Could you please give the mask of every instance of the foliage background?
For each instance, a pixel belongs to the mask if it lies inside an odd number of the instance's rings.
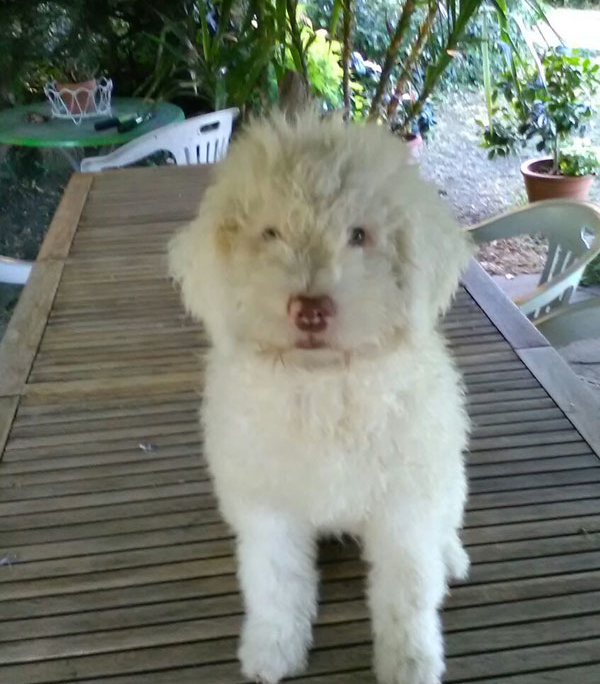
[[[256,110],[278,99],[277,84],[283,68],[306,69],[313,89],[329,108],[342,105],[341,20],[331,42],[318,29],[329,29],[337,0],[237,0],[0,0],[0,107],[40,99],[43,84],[53,77],[105,73],[114,78],[116,95],[147,94],[176,101],[190,115],[224,104],[243,104]],[[0,252],[32,258],[65,178],[34,154],[20,152],[0,157],[0,203],[9,208],[0,220]],[[507,44],[502,38],[503,26],[494,18],[484,25],[481,7],[487,7],[489,16],[496,4],[507,6],[509,28],[516,48],[522,47],[518,32],[513,30],[515,18],[533,21],[527,0],[472,0],[477,9],[466,27],[457,50],[436,87],[434,102],[482,82],[482,40],[489,40],[492,73],[496,75],[506,68]],[[351,0],[355,11],[352,48],[379,65],[383,62],[394,25],[404,4],[401,0]],[[352,94],[355,116],[363,116],[374,90],[373,76],[353,74]],[[432,32],[432,40],[410,75],[417,88],[424,80],[424,66],[443,55],[443,33]],[[398,55],[399,61],[405,60],[424,16],[427,0],[420,0]],[[284,47],[281,34],[281,10],[298,5],[296,40]],[[593,0],[553,0],[550,5],[596,7]],[[262,10],[258,27],[248,23],[248,9]],[[459,6],[471,0],[439,0],[447,6]],[[255,65],[249,91],[245,74]],[[226,21],[220,21],[226,5],[232,10]],[[399,73],[398,63],[391,72],[392,83]],[[435,120],[431,111],[425,110],[429,123]],[[39,211],[30,211],[30,197]],[[4,230],[9,224],[20,228]]]
[[[0,107],[38,98],[44,83],[52,77],[63,77],[65,71],[79,75],[105,73],[113,78],[116,94],[131,95],[141,90],[157,95],[164,94],[182,104],[188,113],[214,107],[216,83],[220,81],[218,68],[224,64],[235,70],[231,53],[235,51],[238,65],[244,73],[261,58],[284,64],[287,58],[277,59],[280,2],[208,0],[3,0],[0,4]],[[399,0],[355,0],[353,47],[365,58],[381,64],[390,41],[390,32],[403,6]],[[467,27],[461,49],[440,82],[443,89],[479,84],[481,79],[481,52],[482,20],[479,14]],[[329,29],[336,0],[307,0],[298,4],[300,13],[310,21],[311,29],[300,19],[304,46],[320,28]],[[311,75],[318,80],[325,71],[327,98],[330,106],[338,106],[338,96],[332,94],[333,78],[337,78],[341,88],[341,73],[335,73],[335,63],[339,63],[339,54],[325,55],[322,49],[318,58],[323,68],[321,72],[313,66]],[[220,31],[222,38],[212,58],[211,72],[201,71],[209,61],[203,54],[203,21],[211,38]],[[415,14],[398,56],[400,61],[406,58],[425,10],[424,4]],[[260,88],[268,100],[276,98],[277,73],[266,69],[260,76]],[[264,16],[257,30],[249,25],[242,11],[261,8],[261,17],[270,6],[274,17]],[[503,68],[502,53],[495,49],[491,53],[494,68]],[[199,87],[190,87],[189,65],[196,71]],[[430,50],[424,54],[424,62],[434,59],[435,31]],[[219,20],[228,5],[232,5],[226,23]],[[514,13],[527,3],[512,0]],[[423,77],[419,66],[414,73],[415,82]],[[498,26],[492,24],[493,40],[498,38]],[[227,88],[233,93],[236,87],[231,78]],[[257,51],[250,41],[256,43],[258,33],[261,43]],[[186,81],[189,87],[178,87]]]

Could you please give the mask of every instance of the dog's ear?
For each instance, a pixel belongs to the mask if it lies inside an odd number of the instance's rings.
[[[211,209],[208,202],[193,221],[178,231],[169,243],[169,274],[180,288],[185,309],[197,319],[206,318],[208,309],[214,309],[216,300],[222,296],[225,283],[226,262],[230,259],[234,244],[239,231],[239,225],[235,219],[224,217]]]
[[[467,266],[474,252],[474,246],[471,239],[450,214],[445,204],[440,198],[434,187],[421,185],[419,192],[415,192],[415,196],[420,196],[420,202],[410,205],[409,218],[411,225],[411,260],[415,278],[413,284],[413,296],[416,308],[415,312],[425,325],[428,325],[448,309],[458,285],[460,277]]]
[[[204,319],[213,301],[214,293],[222,289],[219,265],[219,260],[231,253],[233,226],[226,222],[219,222],[207,212],[201,210],[200,214],[190,223],[182,228],[169,242],[169,274],[179,286],[185,308],[195,319]]]
[[[430,300],[435,316],[445,313],[449,307],[458,286],[460,277],[466,268],[474,252],[474,246],[469,235],[453,220],[446,220],[435,224],[427,231],[431,241],[430,286]]]
[[[168,246],[169,274],[180,288],[182,300],[187,311],[197,318],[201,318],[203,314],[203,301],[202,292],[204,288],[203,277],[206,265],[205,248],[208,244],[200,218],[199,217],[178,231],[170,241]]]
[[[224,219],[216,224],[214,237],[216,248],[221,257],[227,259],[231,254],[236,237],[239,232],[239,224],[233,219]]]

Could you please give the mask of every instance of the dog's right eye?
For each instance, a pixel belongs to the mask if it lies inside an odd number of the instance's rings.
[[[366,244],[368,235],[366,231],[361,227],[356,227],[351,230],[350,235],[348,240],[348,244],[353,247],[362,247]]]
[[[262,238],[266,241],[270,241],[276,239],[280,237],[280,233],[274,227],[268,227],[263,230],[262,234]]]

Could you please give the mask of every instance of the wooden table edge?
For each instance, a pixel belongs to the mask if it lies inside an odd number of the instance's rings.
[[[95,176],[75,173],[70,180],[50,225],[31,273],[18,301],[0,345],[0,398],[13,399],[22,395],[50,314],[65,262]],[[12,411],[3,406],[0,422],[0,437],[4,434],[6,422]],[[11,406],[14,401],[10,401],[6,406]]]
[[[18,406],[20,398],[17,394],[12,396],[4,396],[0,397],[0,462],[2,459],[4,449],[10,433],[12,425]]]
[[[549,347],[550,343],[522,312],[519,308],[493,281],[478,262],[473,259],[462,279],[463,286],[515,351],[522,349],[544,347]]]
[[[71,177],[50,225],[37,257],[37,262],[49,259],[58,259],[65,260],[68,256],[72,241],[78,226],[80,218],[86,203],[88,195],[94,180],[94,174],[74,173]]]
[[[596,454],[600,458],[600,400],[596,396],[575,373],[563,358],[534,325],[493,281],[480,264],[473,260],[462,279],[465,289],[508,342],[528,369],[540,383],[542,387],[556,403]]]

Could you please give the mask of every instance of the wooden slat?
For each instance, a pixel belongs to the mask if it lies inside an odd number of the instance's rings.
[[[66,495],[59,498],[47,498],[19,501],[0,502],[0,516],[21,516],[25,514],[42,512],[61,511],[86,507],[106,506],[137,501],[146,501],[174,496],[197,495],[197,503],[199,508],[214,507],[215,503],[213,497],[207,493],[210,488],[204,484],[204,480],[181,483],[144,487],[103,492],[101,490],[90,494],[82,494]]]
[[[195,463],[189,464],[183,468],[174,467],[154,469],[150,465],[140,472],[130,472],[125,478],[118,472],[111,472],[110,476],[54,482],[45,482],[41,484],[25,484],[18,480],[0,490],[0,499],[1,503],[45,499],[50,500],[64,496],[77,495],[100,492],[114,492],[124,489],[151,487],[156,487],[178,483],[182,484],[188,482],[204,482],[208,480],[208,475],[204,467],[199,467],[199,459],[195,459]],[[206,488],[209,492],[211,487],[207,484]]]
[[[118,464],[128,467],[135,465],[144,465],[150,469],[156,468],[160,462],[164,460],[163,467],[170,467],[171,459],[191,458],[198,458],[201,452],[199,437],[196,432],[185,442],[158,447],[154,442],[141,442],[137,444],[130,445],[128,449],[107,451],[102,451],[98,453],[50,456],[46,454],[38,458],[19,459],[6,462],[4,472],[7,478],[25,475],[31,475],[34,481],[38,476],[45,477],[48,482],[53,476],[61,480],[63,471],[67,471],[64,476],[68,479],[68,471],[75,469],[80,473],[82,477],[91,476],[101,468],[109,468]]]
[[[553,472],[577,469],[595,469],[598,465],[596,456],[590,450],[589,454],[578,456],[570,456],[534,459],[524,459],[511,462],[509,466],[504,462],[481,463],[477,460],[468,460],[470,481],[487,478],[496,475],[506,475],[509,467],[512,475],[519,474],[530,474],[540,472]]]
[[[168,496],[108,505],[91,506],[78,508],[75,514],[69,509],[38,513],[29,513],[2,519],[2,529],[11,531],[6,533],[7,543],[13,543],[15,531],[26,530],[45,530],[46,538],[60,538],[64,527],[68,527],[67,534],[72,535],[72,526],[75,519],[84,532],[92,532],[101,536],[108,529],[111,533],[116,531],[115,524],[123,523],[119,529],[126,531],[130,520],[132,529],[140,528],[139,518],[150,519],[149,527],[153,529],[152,518],[166,514],[194,511],[197,516],[202,515],[202,522],[214,522],[220,519],[216,508],[200,509],[194,494],[184,495],[179,491],[176,496]]]
[[[557,518],[511,523],[501,521],[494,525],[467,527],[460,533],[464,543],[471,547],[480,544],[499,543],[497,542],[547,538],[563,534],[593,536],[600,530],[600,513],[594,514]]]
[[[504,524],[557,519],[590,514],[600,513],[600,498],[585,498],[570,500],[566,500],[533,502],[503,507],[501,511],[494,508],[487,508],[469,511],[466,520],[467,527],[475,527],[499,524],[498,520]]]
[[[208,510],[200,512],[194,507],[192,497],[186,497],[179,501],[177,510],[170,510],[173,500],[161,500],[153,503],[153,508],[140,514],[120,519],[116,517],[105,520],[78,521],[73,523],[64,519],[61,524],[36,526],[35,521],[28,527],[15,530],[13,524],[9,530],[6,524],[0,532],[0,545],[6,548],[20,545],[51,544],[62,542],[89,540],[92,545],[104,537],[133,534],[140,535],[146,532],[158,531],[183,527],[194,527],[199,539],[204,538],[204,529],[221,523],[218,513]],[[131,506],[120,508],[130,513],[141,513]]]
[[[532,672],[514,674],[510,676],[510,684],[581,684],[585,682],[597,682],[600,666],[598,662],[589,664],[570,666],[552,669],[538,669]],[[507,684],[507,677],[495,678],[497,677],[490,678],[486,677],[483,679],[471,680],[470,684]]]
[[[93,465],[104,461],[101,455],[127,452],[126,456],[139,455],[140,450],[144,452],[156,450],[160,453],[163,448],[176,446],[187,447],[185,454],[198,453],[200,450],[198,444],[199,437],[198,430],[190,428],[187,432],[156,436],[149,440],[144,439],[140,440],[128,437],[120,440],[110,440],[110,434],[101,442],[88,442],[82,439],[80,443],[32,448],[25,450],[5,450],[5,461],[38,461],[43,458],[64,457],[79,457],[90,456],[88,463]]]
[[[123,439],[130,439],[139,440],[150,439],[155,436],[163,436],[176,435],[186,432],[193,432],[199,428],[196,416],[192,412],[192,416],[186,416],[181,420],[154,421],[144,420],[134,424],[130,422],[123,426],[116,424],[112,421],[96,424],[86,423],[83,428],[73,432],[67,430],[53,431],[46,434],[37,434],[13,437],[6,449],[7,453],[20,450],[30,450],[35,448],[77,444],[88,442],[117,441]],[[549,421],[550,427],[561,427],[553,421]]]
[[[173,372],[144,377],[137,376],[127,377],[119,376],[111,378],[37,383],[26,386],[25,391],[30,397],[46,401],[57,400],[63,397],[71,398],[78,397],[83,399],[92,396],[109,396],[113,397],[124,396],[131,396],[132,392],[142,395],[148,392],[161,392],[166,393],[196,389],[200,384],[200,378],[193,373],[187,372]]]

